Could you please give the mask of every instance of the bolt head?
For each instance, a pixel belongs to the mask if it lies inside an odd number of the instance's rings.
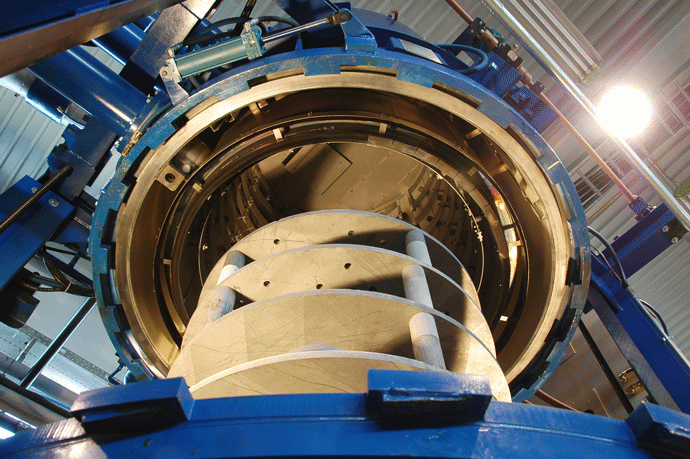
[[[666,225],[662,227],[662,232],[666,233],[667,232],[669,231],[669,227]]]
[[[671,243],[674,244],[678,242],[678,238],[676,237],[675,237],[671,239]]]
[[[53,207],[57,207],[59,204],[58,200],[53,198],[52,198],[47,202]]]

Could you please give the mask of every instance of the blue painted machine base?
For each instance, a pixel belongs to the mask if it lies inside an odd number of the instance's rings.
[[[76,417],[16,436],[0,445],[0,458],[117,457],[135,458],[184,457],[207,458],[247,457],[358,457],[391,456],[477,458],[613,458],[690,457],[690,416],[652,405],[641,405],[625,422],[593,415],[531,405],[491,401],[487,407],[472,403],[458,404],[458,400],[470,400],[477,383],[459,374],[455,385],[448,377],[442,382],[432,373],[371,370],[369,394],[274,395],[191,401],[184,381],[180,379],[150,381],[82,394],[72,410]],[[428,410],[419,417],[409,410],[392,417],[369,399],[380,398],[382,392],[410,395],[422,409],[427,398],[436,402],[440,399],[448,400],[450,409],[430,416]],[[463,406],[467,410],[475,410],[481,415],[473,420],[457,409]],[[431,378],[429,392],[419,391],[420,383],[427,376]],[[148,419],[148,424],[130,423],[138,412]],[[89,428],[96,424],[100,427],[94,431]],[[485,396],[480,389],[479,399]],[[155,417],[151,410],[159,410]]]

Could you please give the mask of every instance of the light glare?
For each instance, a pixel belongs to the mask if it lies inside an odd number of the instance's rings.
[[[11,437],[15,435],[14,433],[2,427],[0,427],[0,440],[3,440]]]
[[[642,132],[647,125],[651,117],[651,105],[645,94],[637,88],[628,86],[618,86],[609,90],[603,97],[597,110],[597,115],[601,124],[608,131],[617,136],[626,138],[633,137]]]

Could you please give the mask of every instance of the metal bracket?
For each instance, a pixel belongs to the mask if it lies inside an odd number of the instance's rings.
[[[179,85],[179,81],[181,81],[181,77],[173,58],[166,60],[166,65],[160,69],[160,74],[161,78],[169,95],[173,105],[177,105],[188,98],[189,94]]]
[[[401,416],[409,416],[417,420],[422,416],[452,415],[453,422],[457,423],[459,418],[468,421],[482,420],[492,398],[493,398],[487,376],[453,374],[449,372],[425,372],[394,370],[383,370],[371,369],[368,373],[369,411],[376,414],[394,416],[399,420]]]
[[[349,20],[341,23],[341,27],[345,36],[345,47],[347,51],[361,51],[369,53],[376,54],[378,49],[377,43],[375,37],[364,24],[357,19],[349,10],[342,9],[338,12],[341,14],[345,12],[350,15]]]
[[[249,60],[253,60],[262,56],[266,51],[265,47],[264,47],[260,28],[256,26],[254,20],[244,24],[244,29],[240,36],[241,41],[244,45],[246,56]]]
[[[105,390],[99,389],[81,393],[72,406],[71,412],[80,422],[87,434],[115,432],[120,435],[124,432],[130,432],[135,435],[145,431],[155,431],[187,421],[190,417],[194,401],[183,378],[162,379],[112,387]]]
[[[659,406],[643,402],[625,421],[633,433],[639,445],[648,448],[656,453],[661,449],[672,457],[687,457],[687,453],[690,449],[690,431],[688,427],[690,423],[690,416],[659,407]]]

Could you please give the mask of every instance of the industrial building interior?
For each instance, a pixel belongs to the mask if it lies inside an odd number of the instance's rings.
[[[563,456],[690,457],[690,312],[686,272],[690,262],[690,102],[690,2],[679,0],[402,0],[334,2],[323,0],[83,1],[13,7],[0,30],[0,218],[0,240],[6,258],[0,293],[0,457],[195,456],[206,457],[418,455],[440,457],[519,457]],[[639,133],[617,134],[592,114],[611,89],[633,88],[644,94],[651,111]],[[342,431],[315,425],[299,430],[310,411],[335,409]],[[416,370],[459,380],[453,390],[414,376]],[[627,96],[617,100],[617,118],[645,111]],[[333,394],[366,394],[366,413],[338,406],[360,403]],[[222,427],[248,440],[224,447]],[[204,441],[190,432],[215,419]],[[204,400],[231,400],[214,411]],[[363,433],[344,423],[377,425]],[[262,427],[261,415],[283,429]],[[32,194],[38,199],[12,213]],[[166,431],[169,444],[154,447]],[[358,446],[344,447],[348,433]]]

